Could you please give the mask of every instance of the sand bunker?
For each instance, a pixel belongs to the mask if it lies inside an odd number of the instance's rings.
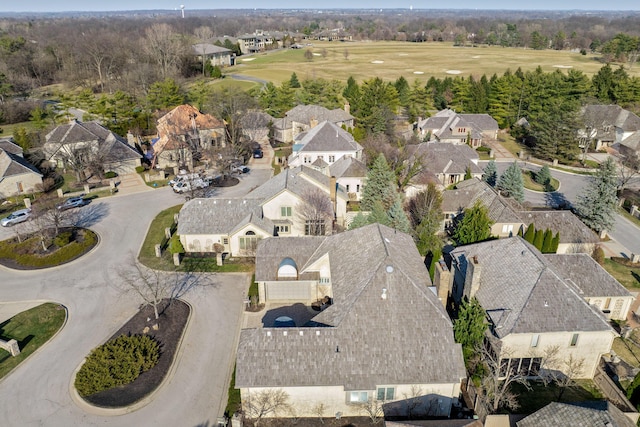
[[[449,74],[460,74],[463,72],[459,70],[447,70],[446,73]]]
[[[382,64],[385,62],[381,60],[375,60],[370,62],[373,64]]]
[[[573,68],[573,66],[563,65],[553,65],[554,68],[569,69]]]
[[[321,56],[321,54],[319,53],[313,53],[313,56]]]
[[[473,59],[477,59],[481,57],[480,55],[476,55],[471,57]]]
[[[425,73],[422,71],[414,71],[413,74],[421,75]]]
[[[241,60],[244,62],[247,62],[255,60],[257,58],[246,58]]]
[[[400,53],[397,55],[402,56],[408,56],[408,54],[406,53]]]

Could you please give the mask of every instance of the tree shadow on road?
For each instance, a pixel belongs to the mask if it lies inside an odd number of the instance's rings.
[[[563,193],[555,191],[557,192],[551,192],[545,193],[545,201],[546,205],[555,209],[560,209],[562,210],[571,209],[572,205],[570,201],[566,197]]]
[[[98,223],[109,214],[109,206],[104,203],[92,203],[88,205],[70,212],[69,220],[71,224],[76,227],[88,228]]]

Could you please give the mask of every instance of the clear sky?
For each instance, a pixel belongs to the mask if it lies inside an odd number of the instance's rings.
[[[408,8],[412,6],[417,9],[486,9],[533,10],[640,10],[640,0],[619,0],[613,1],[591,0],[531,0],[527,1],[505,0],[459,0],[455,2],[405,0],[401,2],[391,2],[387,0],[353,0],[347,3],[340,0],[275,0],[268,1],[258,0],[215,1],[211,0],[182,0],[186,11],[190,9],[219,9],[268,8],[295,9],[306,8],[315,9],[319,7],[327,9],[334,8]],[[39,0],[0,0],[0,12],[49,12],[72,11],[103,11],[173,9],[179,8],[181,0]]]

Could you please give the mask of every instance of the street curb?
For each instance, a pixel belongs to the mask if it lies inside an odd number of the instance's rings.
[[[127,414],[139,410],[153,401],[155,397],[174,376],[183,354],[184,350],[183,342],[191,323],[193,311],[193,306],[185,300],[179,299],[179,301],[186,304],[189,308],[189,315],[182,334],[179,340],[177,348],[173,360],[169,369],[162,381],[151,393],[144,397],[139,401],[129,406],[120,408],[105,408],[93,405],[82,398],[77,391],[74,385],[76,376],[80,369],[86,361],[85,357],[74,371],[69,386],[69,391],[72,401],[79,407],[86,412],[96,415],[105,416],[118,416]],[[101,345],[108,341],[108,339],[100,344]]]
[[[24,366],[29,359],[33,356],[37,354],[51,342],[64,328],[68,322],[69,312],[68,308],[63,304],[55,301],[49,300],[27,300],[23,301],[16,301],[19,302],[27,302],[34,301],[32,302],[50,303],[57,304],[65,309],[65,317],[63,322],[59,329],[44,343],[41,346],[28,356],[19,364],[5,375],[4,377],[0,378],[0,385],[8,377],[22,366]]]

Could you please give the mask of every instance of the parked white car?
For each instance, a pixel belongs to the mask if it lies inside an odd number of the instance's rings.
[[[209,181],[199,178],[192,180],[183,180],[177,183],[173,187],[173,191],[177,193],[182,193],[190,191],[193,189],[200,189],[205,188],[209,186]]]
[[[182,174],[178,175],[173,179],[168,182],[169,186],[173,187],[177,184],[182,182],[186,182],[195,180],[200,179],[200,175],[195,173],[191,173],[193,174]]]
[[[31,214],[31,209],[22,209],[12,213],[7,217],[0,220],[0,224],[4,227],[10,226],[16,224],[26,221],[30,218]]]

